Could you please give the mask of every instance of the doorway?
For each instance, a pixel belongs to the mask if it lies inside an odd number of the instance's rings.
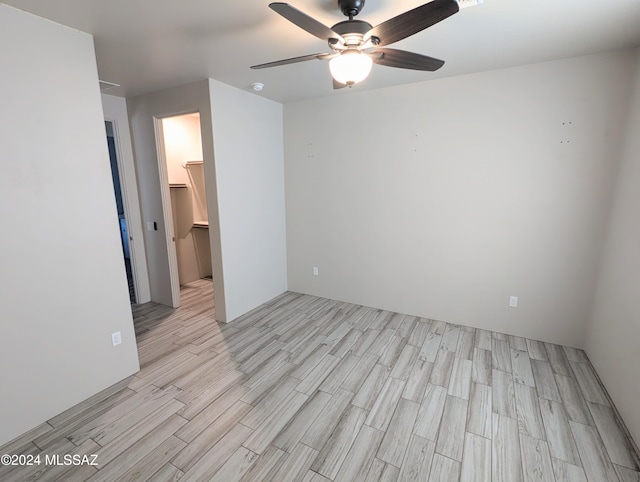
[[[128,230],[122,191],[122,186],[118,163],[117,145],[115,135],[114,123],[111,121],[105,121],[105,125],[112,178],[117,209],[121,243],[126,273],[130,300],[131,305],[136,304],[136,299],[135,285],[132,266],[130,240],[131,240]]]
[[[170,269],[172,276],[172,293],[179,292],[179,305],[184,307],[197,293],[200,300],[203,294],[210,299],[213,306],[213,279],[206,192],[200,119],[200,114],[196,112],[158,119],[159,148],[161,169],[164,167],[166,183],[169,195],[168,202],[163,203],[165,211],[165,221],[170,253],[170,264],[175,260],[175,269]]]

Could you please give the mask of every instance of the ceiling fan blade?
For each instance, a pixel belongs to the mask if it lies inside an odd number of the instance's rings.
[[[445,62],[442,60],[427,56],[402,50],[386,48],[379,48],[369,53],[374,63],[385,66],[414,70],[429,71],[433,71],[437,70],[443,66]]]
[[[262,64],[256,65],[249,67],[252,69],[260,69],[279,66],[311,60],[318,59],[320,60],[334,56],[328,53],[316,53],[318,54],[313,54],[281,60]]]
[[[279,2],[275,2],[268,5],[270,8],[299,27],[311,34],[325,41],[332,38],[344,43],[343,38],[328,27],[299,10],[286,3]]]
[[[347,84],[343,84],[339,82],[334,79],[332,79],[333,81],[333,88],[334,90],[341,89],[347,87]]]
[[[388,45],[403,39],[421,31],[445,19],[459,11],[459,6],[456,0],[434,0],[430,2],[399,15],[388,20],[378,25],[369,31],[366,36],[369,38],[373,36],[380,39],[379,46]]]

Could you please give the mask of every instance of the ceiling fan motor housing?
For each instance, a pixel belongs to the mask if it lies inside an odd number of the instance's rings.
[[[345,16],[352,17],[357,16],[360,12],[364,6],[366,0],[338,0],[338,4],[342,12]]]

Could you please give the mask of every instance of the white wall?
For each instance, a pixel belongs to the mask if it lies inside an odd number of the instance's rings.
[[[182,183],[191,184],[187,171],[182,165],[189,161],[201,161],[203,156],[202,151],[202,141],[199,115],[190,114],[179,116],[166,118],[162,120],[165,145],[165,156],[167,163],[169,183]]]
[[[110,121],[114,124],[119,170],[127,219],[127,227],[129,236],[134,239],[130,240],[131,257],[133,268],[134,283],[136,291],[136,301],[141,304],[150,301],[150,292],[143,232],[133,152],[126,104],[126,100],[123,98],[102,94],[101,98],[105,119]]]
[[[615,171],[633,69],[632,52],[615,52],[415,84],[284,105],[288,273],[290,290],[565,344],[582,346]],[[520,297],[518,309],[507,307],[510,294]],[[312,276],[312,266],[319,267],[319,277]]]
[[[640,413],[637,408],[640,398],[640,351],[638,344],[640,337],[640,221],[639,213],[640,199],[640,50],[638,50],[634,94],[630,102],[630,113],[623,153],[599,278],[586,345],[587,353],[636,441],[640,441]]]
[[[139,368],[116,210],[92,37],[0,4],[0,58],[2,62],[0,81],[0,141],[3,162],[0,180],[0,218],[3,229],[0,239],[0,328],[3,337],[0,352],[0,375],[3,387],[0,399],[0,445],[90,396],[136,372]],[[122,331],[123,344],[114,348],[111,344],[111,332]]]
[[[210,79],[211,102],[218,197],[220,212],[220,226],[227,299],[227,320],[230,321],[287,290],[286,260],[286,247],[282,105],[256,95]],[[212,180],[207,177],[207,189]]]

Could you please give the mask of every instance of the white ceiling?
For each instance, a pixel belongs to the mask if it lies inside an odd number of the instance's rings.
[[[640,0],[485,0],[484,4],[464,9],[448,19],[392,46],[446,60],[445,66],[436,73],[407,71],[375,65],[369,78],[352,89],[333,90],[327,62],[317,60],[264,70],[250,70],[251,65],[302,55],[329,51],[326,43],[298,28],[268,8],[269,0],[9,0],[4,3],[94,35],[100,79],[122,85],[108,93],[127,97],[150,92],[210,77],[246,90],[252,82],[264,82],[265,88],[259,95],[283,102],[333,95],[346,95],[362,90],[520,65],[640,45]],[[358,18],[375,25],[389,18],[422,4],[425,0],[366,0],[366,5]],[[337,0],[289,0],[292,5],[330,26],[344,19],[337,6]]]

